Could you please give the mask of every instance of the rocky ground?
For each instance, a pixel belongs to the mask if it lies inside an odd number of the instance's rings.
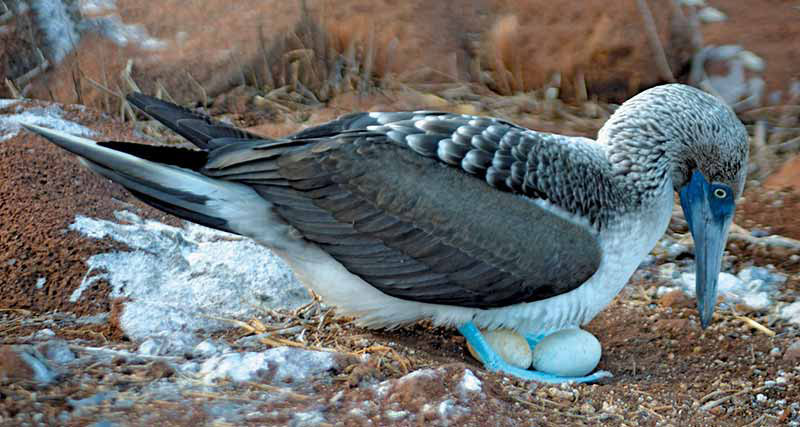
[[[600,367],[615,377],[593,385],[549,386],[523,382],[485,371],[466,351],[464,340],[456,331],[423,323],[391,332],[360,329],[306,292],[277,257],[248,240],[184,223],[139,203],[118,187],[90,173],[69,155],[20,129],[19,122],[35,123],[97,138],[180,144],[169,132],[121,109],[115,93],[140,85],[147,91],[206,106],[214,116],[268,136],[279,136],[356,109],[437,109],[499,116],[536,129],[593,137],[614,107],[591,99],[621,99],[639,88],[662,81],[635,2],[584,2],[575,8],[538,0],[523,8],[514,2],[478,0],[455,17],[435,6],[415,15],[415,2],[376,15],[380,2],[310,2],[313,10],[331,18],[319,23],[337,48],[353,45],[345,85],[327,91],[293,69],[314,45],[306,39],[273,44],[261,42],[291,28],[303,39],[299,9],[286,3],[225,9],[209,27],[204,9],[222,10],[217,0],[203,0],[190,9],[170,0],[159,10],[134,1],[81,1],[80,44],[64,60],[60,65],[23,79],[37,60],[5,63],[0,76],[13,77],[0,92],[16,88],[32,96],[91,106],[0,99],[0,425],[494,425],[800,425],[800,157],[793,157],[800,147],[797,71],[796,6],[793,1],[771,0],[757,9],[735,0],[684,1],[701,20],[703,54],[690,67],[691,35],[665,3],[649,2],[674,75],[730,98],[752,135],[752,179],[738,208],[720,282],[720,304],[713,325],[701,330],[692,298],[693,244],[678,210],[669,230],[614,303],[586,327],[604,346]],[[12,37],[33,32],[24,19],[32,10],[12,6],[16,15],[0,12],[0,57],[46,45],[44,40]],[[267,57],[285,65],[270,88],[263,76],[244,72]],[[459,28],[489,28],[484,34],[469,32],[468,40],[452,39],[454,21]],[[367,17],[376,19],[390,39],[370,36]],[[312,94],[280,84],[280,78],[306,83]],[[378,80],[366,83],[364,65],[378,68]],[[536,65],[519,63],[515,48],[522,48]],[[221,38],[215,28],[241,28]],[[389,50],[364,50],[372,42]],[[354,36],[343,29],[365,28]]]
[[[613,304],[586,327],[602,341],[604,352],[599,368],[613,372],[614,378],[592,385],[549,386],[523,382],[485,371],[466,351],[464,339],[453,330],[421,324],[395,331],[374,331],[358,328],[303,291],[279,260],[247,240],[176,221],[136,201],[115,186],[89,173],[67,154],[18,128],[22,120],[104,139],[160,140],[167,132],[149,122],[121,123],[85,108],[32,101],[4,101],[0,106],[0,207],[4,225],[0,233],[0,275],[5,278],[0,313],[0,418],[8,425],[118,425],[162,423],[169,425],[513,425],[548,424],[687,425],[800,424],[800,256],[799,194],[751,185],[739,207],[721,282],[721,304],[713,326],[700,330],[691,293],[692,245],[682,217],[676,213],[667,234]],[[603,122],[604,114],[589,115],[561,104],[557,109],[583,118],[573,130],[588,133]],[[311,121],[328,117],[320,112]]]

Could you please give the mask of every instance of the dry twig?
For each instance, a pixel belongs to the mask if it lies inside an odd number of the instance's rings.
[[[654,18],[646,0],[637,0],[637,5],[644,21],[645,28],[648,40],[655,57],[656,64],[663,79],[669,82],[676,82],[667,60],[666,55],[660,40]]]

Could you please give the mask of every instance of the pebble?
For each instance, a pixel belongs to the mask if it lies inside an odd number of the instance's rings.
[[[116,397],[117,393],[115,390],[110,392],[100,392],[86,398],[82,399],[73,399],[67,398],[66,400],[69,405],[75,409],[79,409],[90,406],[96,406],[105,401]]]
[[[466,399],[470,396],[481,392],[482,388],[482,382],[474,374],[471,370],[465,369],[463,377],[458,386],[459,392],[462,398]]]
[[[677,265],[674,263],[665,263],[658,268],[658,272],[660,277],[666,280],[673,280],[681,277],[681,272],[677,270]]]
[[[787,305],[781,308],[780,315],[782,318],[793,324],[800,325],[800,301],[798,301]]]
[[[36,348],[45,358],[52,362],[60,364],[65,364],[71,362],[76,359],[76,357],[69,347],[69,345],[65,340],[51,340],[38,345]]]
[[[800,360],[800,339],[793,341],[793,343],[789,345],[784,353],[783,358],[784,360],[791,361]]]
[[[230,347],[224,343],[217,343],[211,340],[204,340],[197,345],[194,349],[194,353],[199,356],[204,357],[210,357],[219,354],[225,353],[230,351]]]
[[[757,393],[756,399],[758,402],[762,402],[762,403],[767,401],[767,397],[763,394],[759,393],[758,395]]]
[[[55,336],[56,334],[51,329],[47,328],[39,330],[35,333],[33,338],[38,340],[49,339]]]
[[[768,308],[770,304],[770,300],[765,292],[760,292],[758,293],[745,295],[742,300],[742,305],[743,303],[746,312],[758,311],[762,311]]]
[[[590,333],[578,328],[573,328],[555,332],[547,336],[538,343],[533,352],[533,366],[536,370],[561,376],[583,376],[588,374],[596,368],[602,353],[602,348],[598,340]]]
[[[739,279],[747,283],[757,280],[761,280],[767,286],[783,284],[787,280],[787,276],[783,274],[770,271],[768,268],[762,267],[746,267],[740,271],[737,275]]]
[[[660,305],[663,307],[680,308],[686,308],[692,305],[692,300],[681,289],[674,289],[664,294],[659,298],[658,303]]]
[[[139,345],[138,352],[145,355],[161,355],[166,353],[165,348],[166,343],[162,340],[156,340],[152,338],[148,338]]]
[[[727,16],[722,12],[712,7],[708,6],[697,12],[697,16],[702,22],[707,23],[722,22],[727,20]]]
[[[397,421],[401,420],[405,418],[411,414],[407,411],[403,410],[395,411],[397,410],[386,410],[385,414],[387,418],[393,421]]]
[[[667,247],[667,255],[671,258],[676,258],[683,254],[690,254],[691,252],[688,246],[680,243],[673,243]]]

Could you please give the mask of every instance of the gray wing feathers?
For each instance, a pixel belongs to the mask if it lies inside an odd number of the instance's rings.
[[[500,120],[452,114],[431,116],[418,115],[411,119],[367,127],[371,130],[385,133],[390,140],[406,145],[420,155],[435,158],[485,180],[489,185],[500,190],[523,194],[533,199],[545,199],[575,215],[583,217],[597,228],[603,227],[612,213],[608,208],[614,206],[608,199],[622,200],[625,195],[616,193],[620,188],[615,182],[608,163],[600,148],[585,138],[564,136],[531,131]]]
[[[508,191],[487,191],[487,185],[463,172],[484,177],[488,183],[503,173],[512,178],[510,167],[521,153],[512,154],[515,144],[507,143],[508,149],[498,155],[466,144],[499,149],[509,129],[519,129],[503,122],[471,118],[447,119],[453,115],[418,113],[357,114],[306,132],[310,139],[301,138],[302,132],[288,139],[237,150],[211,152],[206,174],[245,180],[276,206],[275,210],[307,239],[316,243],[351,271],[389,295],[411,300],[481,308],[489,308],[546,298],[574,289],[595,272],[601,255],[592,233],[531,203],[523,203]],[[584,247],[579,257],[573,256],[573,245]],[[356,122],[368,129],[359,131],[349,127]],[[455,169],[440,166],[450,158]],[[425,132],[450,132],[449,137]]]

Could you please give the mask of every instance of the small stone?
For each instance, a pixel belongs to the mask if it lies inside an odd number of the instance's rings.
[[[558,388],[554,387],[550,387],[546,389],[547,395],[552,398],[557,399],[572,401],[575,396],[573,392],[566,390],[562,390]]]
[[[743,49],[740,45],[721,45],[710,49],[709,56],[712,60],[727,61],[733,59],[738,56]]]
[[[255,95],[252,100],[253,105],[256,107],[261,108],[265,108],[269,106],[269,102],[267,99],[260,95]]]
[[[658,303],[661,307],[680,308],[687,308],[692,306],[693,302],[682,290],[676,289],[665,294],[659,298]]]
[[[230,351],[230,347],[223,343],[216,343],[211,340],[204,340],[197,345],[194,349],[194,353],[202,357],[209,357]]]
[[[116,391],[112,391],[108,392],[99,392],[93,395],[86,398],[80,399],[74,399],[66,398],[67,402],[72,408],[79,409],[85,407],[92,406],[96,406],[105,401],[112,398],[116,397],[117,393]]]
[[[666,263],[661,265],[658,269],[659,277],[665,280],[673,280],[677,278],[681,277],[681,273],[677,269],[676,263]]]
[[[458,390],[462,398],[467,398],[471,396],[475,395],[481,392],[482,388],[482,382],[474,374],[470,369],[465,369],[464,374],[461,381],[458,386]]]
[[[389,410],[385,411],[386,418],[393,421],[398,421],[403,419],[407,417],[410,413],[407,411],[402,410],[398,411],[394,410]]]
[[[763,59],[754,53],[748,50],[744,50],[739,53],[739,58],[743,63],[746,68],[752,71],[757,72],[763,72],[765,68],[765,63]],[[753,236],[756,237],[764,237],[762,236]]]
[[[33,337],[35,339],[40,340],[49,339],[55,336],[56,334],[51,329],[47,328],[46,328],[36,332]]]
[[[789,345],[784,353],[783,358],[784,360],[791,361],[800,360],[800,339],[793,341],[793,343]]]
[[[749,233],[754,237],[759,238],[763,237],[767,237],[769,234],[766,230],[758,229],[752,229]]]
[[[616,406],[611,404],[608,402],[603,402],[603,403],[601,411],[602,412],[610,414],[616,414],[618,410]]]
[[[595,407],[588,403],[585,403],[580,406],[579,410],[582,414],[587,415],[592,415],[596,412]]]
[[[156,340],[152,338],[148,338],[148,339],[141,343],[138,349],[138,352],[145,355],[151,355],[155,356],[165,354],[165,343],[161,340]]]
[[[63,364],[71,362],[77,358],[71,350],[67,342],[63,340],[55,339],[57,340],[51,340],[41,344],[37,345],[36,349],[48,360],[59,364]]]
[[[724,407],[720,405],[710,409],[709,412],[714,415],[718,416],[724,414],[726,411]]]
[[[780,312],[780,317],[791,323],[796,325],[800,325],[800,301],[798,301],[783,307]]]
[[[766,309],[770,306],[770,300],[765,292],[761,292],[753,294],[747,294],[743,297],[742,304],[736,307],[742,311],[746,313],[762,311]]]
[[[757,393],[756,399],[757,401],[762,403],[767,401],[767,397],[763,394],[759,393],[758,395]]]
[[[669,245],[667,249],[667,255],[671,258],[676,258],[683,254],[689,254],[690,252],[689,248],[685,245],[680,243],[674,243]]]
[[[776,356],[781,354],[781,351],[779,347],[773,347],[770,351],[769,355]]]
[[[721,22],[726,20],[727,16],[722,12],[712,7],[708,6],[703,8],[697,12],[697,16],[702,22],[707,23]]]
[[[151,379],[158,379],[170,377],[174,374],[175,370],[169,365],[163,361],[156,361],[150,364],[147,372],[147,376]]]

